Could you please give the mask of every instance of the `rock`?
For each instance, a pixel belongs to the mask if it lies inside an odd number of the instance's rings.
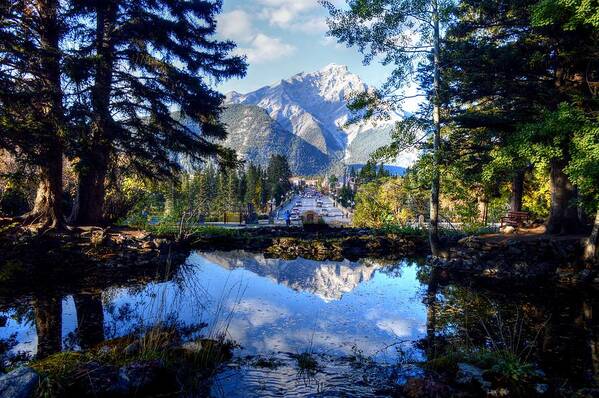
[[[123,351],[127,356],[131,356],[134,355],[139,352],[140,348],[140,346],[139,341],[133,341],[135,342],[129,344],[125,347]]]
[[[402,390],[406,397],[413,398],[443,397],[451,396],[451,389],[445,384],[435,381],[430,378],[420,378],[416,377],[408,379]]]
[[[479,368],[475,366],[465,363],[458,363],[458,372],[456,378],[456,382],[459,384],[471,384],[475,380],[479,378],[482,379],[482,375],[483,371]]]
[[[113,366],[103,365],[96,362],[89,362],[78,368],[72,375],[76,382],[71,387],[73,391],[81,391],[83,396],[122,396],[127,394],[127,385],[120,380],[118,376],[118,368]]]
[[[412,364],[407,364],[400,367],[397,371],[397,376],[395,382],[396,385],[401,386],[405,386],[407,382],[411,379],[416,378],[424,378],[426,372],[422,368],[416,365]]]
[[[592,274],[590,270],[588,269],[584,269],[580,271],[577,276],[577,280],[580,282],[590,282],[590,281],[592,278]]]
[[[201,341],[192,341],[182,344],[181,348],[182,348],[186,351],[193,353],[196,353],[202,350],[203,346]]]
[[[473,365],[465,363],[458,363],[458,371],[456,377],[456,383],[465,385],[472,384],[477,384],[484,389],[488,389],[491,387],[491,383],[483,379],[483,370]]]
[[[500,229],[500,232],[503,234],[512,234],[517,230],[512,226],[505,226]]]
[[[540,395],[545,395],[549,390],[549,384],[539,383],[535,385],[535,392]]]
[[[21,367],[7,374],[0,376],[0,397],[5,398],[27,398],[31,397],[39,382],[39,376],[31,367]]]
[[[142,395],[145,393],[150,393],[154,395],[162,393],[172,392],[176,390],[175,382],[175,378],[165,367],[160,360],[131,363],[120,368],[118,373],[120,382],[124,384],[127,390],[138,395]]]

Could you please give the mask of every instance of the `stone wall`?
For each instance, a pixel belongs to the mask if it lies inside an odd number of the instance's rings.
[[[584,266],[582,259],[584,240],[577,237],[562,237],[540,236],[532,238],[506,238],[496,237],[491,239],[483,237],[470,236],[460,240],[455,246],[450,249],[446,259],[435,258],[430,260],[432,264],[455,274],[491,280],[522,281],[540,280],[564,283],[584,283],[593,282],[598,272]]]

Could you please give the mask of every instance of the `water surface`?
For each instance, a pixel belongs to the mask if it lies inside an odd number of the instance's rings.
[[[526,350],[526,358],[542,367],[560,385],[597,385],[599,324],[593,315],[599,296],[593,291],[566,291],[558,289],[526,292],[502,288],[489,290],[444,282],[433,276],[427,266],[408,260],[390,262],[368,259],[357,261],[316,261],[299,258],[294,260],[270,259],[259,253],[227,252],[192,253],[184,263],[151,275],[102,278],[85,283],[40,286],[33,291],[0,297],[0,337],[8,357],[44,356],[60,350],[81,349],[164,322],[200,327],[196,335],[228,339],[238,344],[234,359],[215,376],[211,395],[228,397],[299,396],[384,396],[385,386],[403,380],[417,370],[410,364],[426,358],[427,348],[445,344],[467,347],[487,347],[498,342],[506,328],[518,326],[518,344]],[[313,372],[301,371],[294,357],[307,352],[318,360],[318,369]],[[274,369],[256,366],[259,358],[276,362]]]

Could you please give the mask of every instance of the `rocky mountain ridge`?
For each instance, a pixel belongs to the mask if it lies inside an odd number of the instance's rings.
[[[364,164],[372,151],[390,141],[389,131],[398,118],[380,124],[364,123],[359,125],[345,126],[350,116],[347,106],[348,98],[355,93],[370,89],[358,76],[350,72],[347,66],[332,64],[319,71],[298,74],[274,84],[246,94],[227,92],[222,120],[227,126],[229,134],[225,145],[238,151],[242,158],[264,165],[272,153],[287,155],[294,173],[304,175],[320,174],[344,166]]]

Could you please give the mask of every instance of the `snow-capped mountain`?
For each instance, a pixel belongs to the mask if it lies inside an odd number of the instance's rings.
[[[227,108],[223,115],[223,120],[228,127],[229,137],[225,145],[237,150],[242,157],[262,164],[273,153],[281,153],[288,156],[294,172],[300,174],[317,174],[340,164],[364,164],[372,151],[388,143],[390,138],[389,131],[395,120],[377,124],[369,123],[344,127],[350,115],[347,105],[347,100],[351,94],[368,90],[368,86],[356,75],[351,73],[346,66],[332,64],[319,71],[310,73],[300,73],[277,83],[246,94],[231,92],[227,94],[225,104]],[[282,146],[269,146],[263,141],[266,137],[274,142],[281,142]],[[271,121],[267,121],[260,109],[264,110]]]
[[[243,252],[217,252],[202,253],[202,257],[217,265],[230,270],[242,268],[261,276],[266,277],[281,285],[286,286],[298,292],[309,292],[318,296],[323,300],[327,302],[341,299],[344,294],[352,291],[361,283],[372,279],[376,270],[382,268],[381,264],[366,261],[352,262],[346,259],[340,262],[330,261],[314,261],[300,258],[293,260],[284,260],[273,258],[266,258],[261,254],[255,254]]]

